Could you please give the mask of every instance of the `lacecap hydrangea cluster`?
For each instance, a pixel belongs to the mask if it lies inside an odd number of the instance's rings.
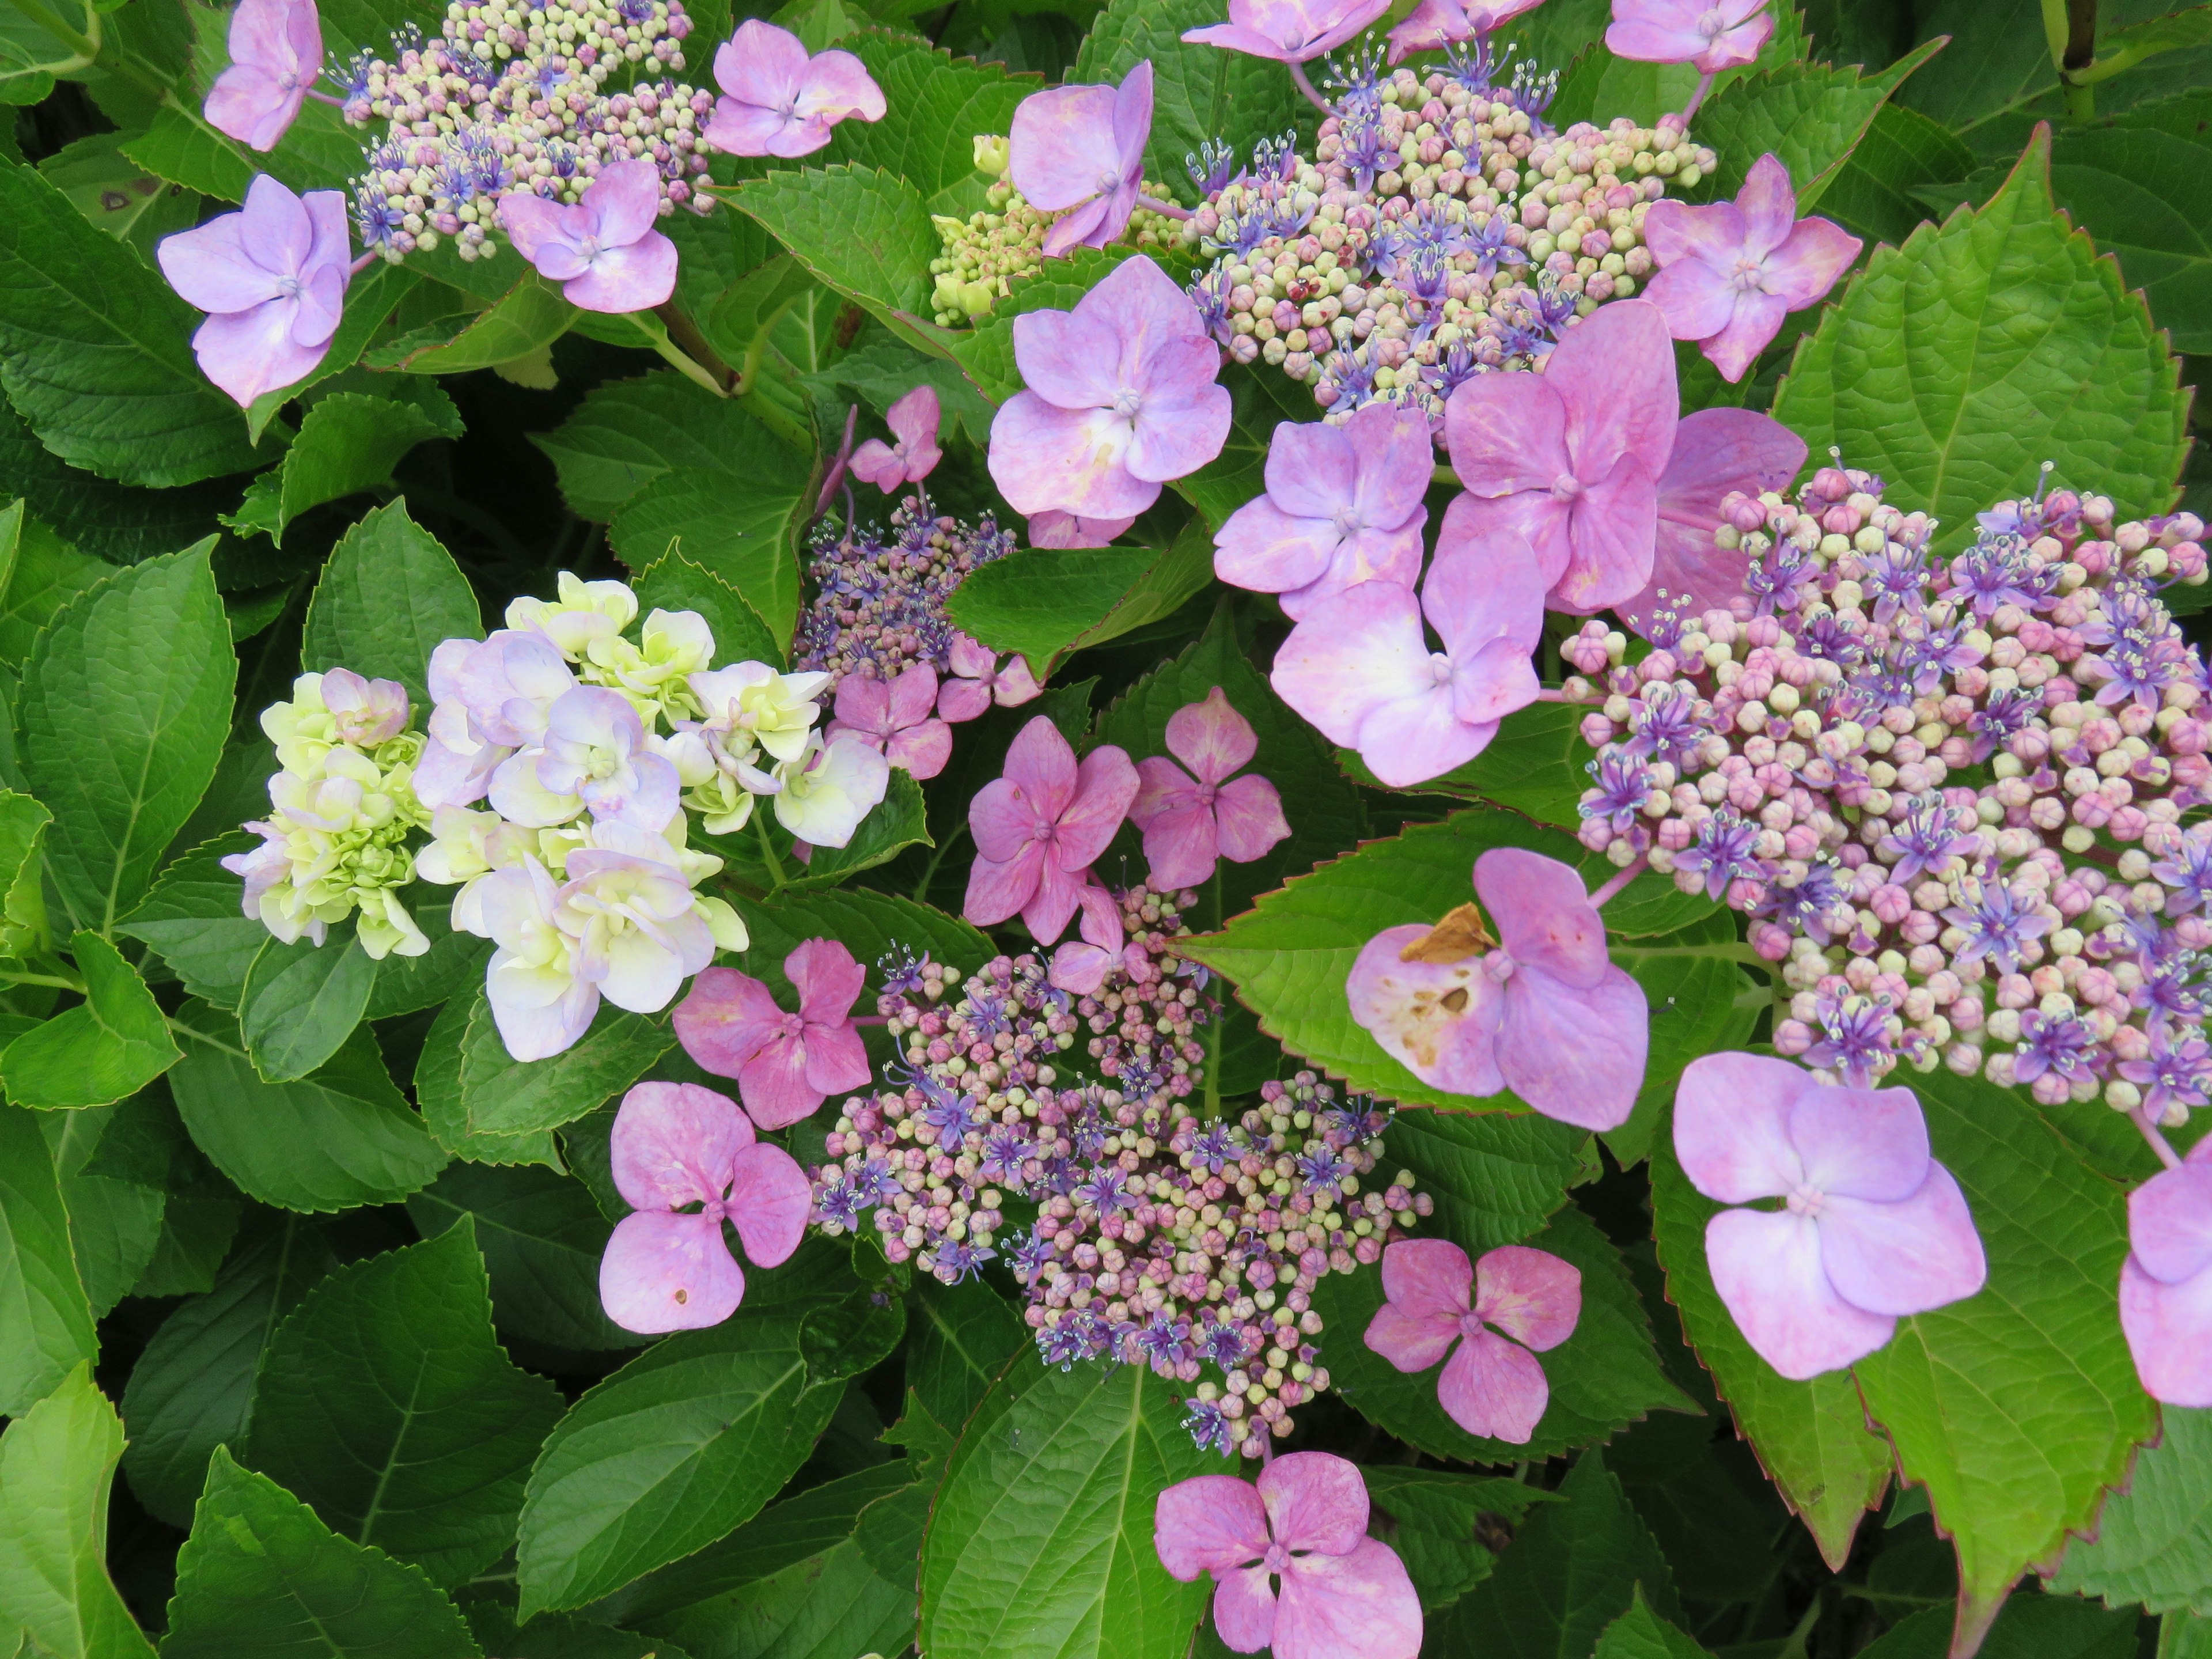
[[[1625,866],[1638,858],[1753,918],[1750,941],[1792,994],[1773,1042],[1833,1079],[1864,1086],[1904,1061],[2027,1087],[2043,1103],[2094,1101],[2175,1124],[2212,1092],[2212,1051],[2198,1035],[2212,993],[2212,826],[2191,818],[2212,796],[2206,665],[2160,598],[2176,584],[2205,580],[2203,524],[2190,513],[2121,523],[2109,498],[2058,489],[1981,513],[1973,542],[1949,557],[1935,551],[1936,522],[1884,502],[1880,479],[1837,465],[1821,469],[1796,497],[1729,495],[1717,541],[1748,560],[1745,596],[1731,609],[1655,617],[1649,655],[1628,663],[1624,636],[1589,623],[1565,653],[1589,679],[1568,682],[1569,698],[1594,705],[1581,730],[1598,752],[1582,803],[1582,841]]]
[[[1327,418],[1340,421],[1373,401],[1407,404],[1438,421],[1452,390],[1474,373],[1532,368],[1575,322],[1607,300],[1632,296],[1653,266],[1641,229],[1650,204],[1710,173],[1717,161],[1673,115],[1646,129],[1622,118],[1602,129],[1584,122],[1556,131],[1542,120],[1550,86],[1522,74],[1504,89],[1492,86],[1492,59],[1479,52],[1421,76],[1407,67],[1384,77],[1358,68],[1343,78],[1335,112],[1322,121],[1311,161],[1283,144],[1263,147],[1249,168],[1228,177],[1234,158],[1214,149],[1192,167],[1206,199],[1181,231],[1211,261],[1192,293],[1213,336],[1240,362],[1264,361],[1310,386]]]
[[[1258,1456],[1264,1437],[1288,1433],[1290,1409],[1328,1387],[1310,1293],[1322,1276],[1376,1262],[1387,1242],[1432,1207],[1407,1174],[1362,1186],[1381,1158],[1383,1113],[1347,1109],[1310,1073],[1263,1086],[1260,1106],[1233,1119],[1203,1121],[1192,1106],[1203,1085],[1204,1049],[1196,1033],[1213,1015],[1205,971],[1176,950],[1191,894],[1155,895],[1141,885],[1118,896],[1128,945],[1094,992],[1080,996],[1054,988],[1038,957],[999,956],[964,979],[956,967],[908,957],[890,964],[878,1007],[904,1058],[873,1098],[848,1100],[825,1143],[828,1162],[813,1172],[816,1225],[833,1234],[875,1229],[888,1255],[956,1284],[1002,1254],[1027,1296],[1025,1316],[1044,1361],[1064,1368],[1092,1358],[1143,1364],[1191,1388],[1188,1425],[1200,1446]],[[1008,1204],[1034,1207],[1033,1224],[1009,1237]],[[1089,1062],[1060,1060],[1082,1040]]]
[[[364,247],[392,261],[450,239],[464,259],[492,254],[498,199],[517,189],[573,204],[605,162],[648,158],[660,172],[665,203],[708,211],[713,202],[695,189],[708,164],[699,137],[714,104],[712,93],[677,82],[640,78],[640,70],[680,70],[690,22],[679,0],[536,0],[469,4],[453,0],[438,36],[425,40],[412,26],[394,34],[388,58],[364,52],[332,74],[349,124],[386,123],[384,137],[364,150],[364,169],[354,184],[357,227]],[[617,71],[629,85],[607,90]]]
[[[807,572],[814,597],[799,621],[793,656],[799,667],[830,674],[833,686],[848,673],[859,672],[889,680],[914,663],[927,664],[941,675],[948,672],[957,633],[946,617],[945,602],[970,572],[1016,550],[1016,538],[987,515],[972,526],[936,513],[920,491],[902,498],[884,532],[858,523],[838,526],[826,520],[816,533]]]

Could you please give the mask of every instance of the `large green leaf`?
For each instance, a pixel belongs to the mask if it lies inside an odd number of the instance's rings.
[[[1041,76],[1009,74],[1002,65],[954,57],[907,35],[866,28],[838,43],[860,58],[885,97],[886,114],[879,122],[842,122],[819,161],[872,166],[904,179],[919,192],[930,212],[963,216],[984,207],[987,181],[975,168],[972,140],[976,135],[1007,133],[1015,106],[1045,84]]]
[[[294,520],[314,507],[386,485],[398,463],[418,444],[434,438],[456,439],[462,434],[461,421],[449,397],[432,385],[404,382],[387,395],[334,390],[313,400],[297,436],[276,467],[256,477],[239,513],[225,521],[240,532],[264,532],[281,548],[284,531]]]
[[[713,473],[731,465],[732,457],[757,441],[758,425],[733,402],[714,397],[674,371],[663,368],[635,379],[611,381],[595,387],[559,427],[531,438],[554,462],[567,506],[577,515],[605,522],[654,480],[675,472]]]
[[[2109,494],[2126,517],[2169,507],[2185,448],[2186,399],[2179,390],[2179,367],[2141,300],[2124,292],[2119,274],[2052,210],[2048,132],[2036,137],[1997,194],[1978,212],[1963,208],[1942,227],[1923,226],[1898,250],[1881,249],[1797,350],[1773,410],[1819,453],[1838,444],[1848,464],[1881,473],[1890,501],[1939,517],[1938,551],[1948,553],[1972,538],[1975,511],[2033,489],[2042,463],[2054,461],[2060,483]]]
[[[238,1465],[225,1449],[216,1449],[189,1537],[177,1557],[177,1587],[161,1650],[167,1659],[482,1659],[459,1612],[421,1570],[337,1536],[306,1505],[268,1478]]]
[[[0,789],[0,957],[13,957],[46,948],[41,853],[46,826],[51,822],[51,813],[31,796]],[[21,521],[20,503],[9,511]]]
[[[2010,1598],[1978,1650],[1978,1659],[2132,1659],[2142,1650],[2137,1618],[2131,1614],[2119,1615],[2064,1596],[2022,1595]],[[1946,1659],[1954,1650],[1948,1609],[1929,1608],[1902,1620],[1861,1652],[1860,1659]],[[2160,1659],[2196,1659],[2191,1651],[2160,1644]]]
[[[514,1367],[494,1339],[489,1284],[471,1221],[467,1218],[428,1241],[342,1267],[315,1286],[270,1338],[255,1378],[248,1455],[252,1465],[307,1502],[334,1531],[418,1566],[441,1584],[457,1585],[492,1564],[511,1547],[529,1468],[564,1404],[552,1384]]]
[[[261,843],[258,837],[234,830],[170,862],[147,896],[114,931],[146,942],[193,995],[227,1009],[234,1007],[243,992],[246,973],[270,936],[260,921],[241,914],[241,879],[222,866],[221,859],[241,854]]]
[[[2054,1589],[2100,1596],[2109,1607],[2140,1603],[2154,1613],[2186,1612],[2212,1616],[2212,1412],[2162,1407],[2160,1443],[2137,1453],[2126,1490],[2106,1498],[2094,1538],[2074,1540],[2050,1583]]]
[[[1580,1211],[1569,1207],[1526,1243],[1567,1260],[1581,1272],[1582,1316],[1567,1341],[1538,1357],[1550,1387],[1549,1404],[1529,1443],[1516,1443],[1469,1435],[1445,1413],[1437,1398],[1438,1366],[1412,1374],[1401,1373],[1365,1344],[1364,1333],[1384,1300],[1379,1272],[1328,1276],[1316,1289],[1313,1303],[1326,1323],[1320,1346],[1334,1390],[1364,1417],[1429,1455],[1464,1462],[1493,1463],[1540,1460],[1603,1440],[1656,1409],[1693,1410],[1692,1403],[1664,1375],[1644,1309],[1615,1249]],[[1449,1228],[1436,1230],[1480,1255],[1483,1244],[1459,1238]]]
[[[239,1009],[241,1035],[258,1074],[267,1083],[295,1082],[325,1064],[360,1023],[369,1001],[380,966],[349,929],[319,944],[304,937],[290,945],[272,937],[266,941],[249,969]]]
[[[88,223],[73,204],[34,169],[0,157],[0,386],[49,450],[73,465],[127,483],[171,487],[238,471],[258,464],[239,410],[200,373],[188,343],[198,317],[137,254]]]
[[[1711,1659],[1706,1650],[1674,1625],[1653,1612],[1644,1599],[1640,1584],[1628,1610],[1603,1630],[1592,1659]]]
[[[29,502],[20,499],[0,511],[0,543],[8,580],[0,585],[0,661],[20,665],[29,654],[38,633],[66,602],[112,573],[109,564],[79,551],[27,509]],[[0,471],[0,489],[21,488],[24,482],[9,471]],[[12,418],[3,402],[0,404],[0,425]],[[36,447],[26,434],[23,441]]]
[[[19,1416],[97,1351],[93,1316],[72,1252],[69,1224],[53,1163],[37,1115],[21,1109],[0,1106],[0,1413]]]
[[[1796,189],[1799,213],[1809,212],[1862,140],[1880,110],[1903,82],[1942,48],[1942,41],[1929,40],[1878,75],[1863,77],[1857,69],[1807,64],[1790,64],[1735,82],[1706,101],[1697,118],[1697,137],[1719,155],[1713,194],[1731,197],[1739,191],[1752,165],[1764,154],[1773,153],[1784,163]]]
[[[1115,638],[1172,614],[1212,581],[1212,545],[1203,526],[1194,522],[1169,548],[1027,549],[988,563],[969,574],[946,603],[953,624],[996,650],[1020,652],[1041,680],[1074,652]]]
[[[398,1200],[432,1180],[448,1159],[392,1082],[371,1031],[360,1027],[327,1064],[307,1078],[289,1083],[266,1084],[255,1073],[233,1019],[216,1009],[188,1002],[178,1017],[195,1035],[185,1038],[185,1057],[169,1075],[179,1110],[196,1144],[224,1175],[251,1196],[290,1210],[321,1212]]]
[[[1832,175],[1820,201],[1820,211],[1868,241],[1902,242],[1925,216],[1925,208],[1915,193],[1929,186],[1948,185],[1966,179],[1975,165],[1974,153],[1949,131],[1921,112],[1893,100],[1881,107],[1856,148]]]
[[[511,1136],[554,1128],[587,1114],[639,1079],[674,1042],[674,1032],[665,1016],[633,1015],[605,1004],[580,1041],[558,1055],[530,1063],[514,1060],[505,1047],[482,988],[478,987],[461,1047],[460,1092],[468,1127],[471,1132]]]
[[[911,1336],[905,1357],[905,1381],[931,1419],[957,1432],[970,1418],[1016,1352],[1028,1343],[1030,1334],[1018,1312],[1000,1293],[978,1278],[949,1288],[919,1275],[910,1296],[908,1323]]]
[[[923,1549],[921,1647],[937,1659],[1008,1659],[1048,1654],[1079,1659],[1182,1654],[1209,1597],[1210,1584],[1180,1584],[1167,1574],[1152,1547],[1157,1495],[1168,1486],[1220,1467],[1193,1444],[1169,1384],[1140,1366],[1105,1364],[1050,1371],[1029,1351],[1018,1358],[963,1437],[944,1479]]]
[[[190,816],[214,773],[228,730],[237,665],[204,546],[120,571],[64,606],[42,635],[26,670],[17,704],[23,781],[56,818],[47,835],[47,869],[77,924],[104,934],[133,909],[147,890],[168,842]]]
[[[744,660],[763,661],[781,668],[784,663],[783,651],[758,614],[727,580],[676,550],[640,572],[633,585],[641,611],[657,609],[692,611],[705,618],[714,640],[714,662],[720,666]]]
[[[112,1104],[49,1115],[40,1121],[69,1219],[72,1253],[94,1318],[105,1317],[135,1286],[152,1259],[160,1240],[167,1195],[163,1187],[92,1165],[107,1132],[124,1107]]]
[[[402,333],[372,349],[364,360],[371,368],[420,374],[458,374],[506,364],[544,350],[576,323],[580,314],[556,286],[526,264],[511,289],[485,309],[459,319],[447,317]]]
[[[1558,1495],[1537,1486],[1507,1478],[1392,1466],[1369,1466],[1362,1470],[1378,1525],[1373,1529],[1397,1552],[1420,1595],[1424,1611],[1431,1615],[1451,1605],[1492,1571],[1498,1558],[1479,1535],[1483,1518],[1516,1528],[1538,1504],[1558,1501]]]
[[[1935,1156],[1959,1179],[1988,1255],[1988,1285],[1974,1297],[1899,1322],[1894,1340],[1855,1368],[1869,1412],[1893,1439],[1905,1477],[1926,1486],[1936,1524],[1954,1540],[1960,1560],[1959,1632],[1963,1640],[1979,1635],[2024,1569],[2055,1567],[2069,1534],[2089,1530],[2107,1489],[2124,1478],[2134,1447],[2156,1433],[2157,1410],[2141,1388],[2114,1312],[2114,1287],[2128,1244],[2124,1194],[2088,1167],[2016,1093],[1939,1071],[1917,1080]]]
[[[1476,1252],[1528,1238],[1566,1202],[1568,1187],[1581,1177],[1589,1142],[1587,1131],[1541,1115],[1412,1109],[1400,1111],[1384,1133],[1389,1163],[1413,1170],[1419,1189],[1432,1197],[1443,1231]]]
[[[80,1363],[52,1393],[15,1419],[0,1437],[0,1631],[21,1626],[34,1652],[58,1659],[152,1659],[154,1650],[133,1620],[108,1576],[106,1559],[108,1488],[124,1444],[122,1425],[92,1380],[90,1364]]]
[[[509,1135],[479,1133],[471,1129],[461,1088],[462,1047],[480,994],[476,988],[461,988],[441,1006],[425,1039],[411,1080],[424,1121],[439,1145],[458,1159],[500,1165],[536,1163],[558,1168],[559,1160],[551,1130],[539,1130]]]
[[[135,1093],[175,1063],[180,1056],[159,1006],[138,974],[112,945],[94,933],[79,933],[71,947],[86,986],[86,1000],[18,1036],[0,1056],[0,1074],[13,1104],[40,1109],[78,1108],[107,1104]]]
[[[241,1241],[210,1291],[182,1302],[155,1333],[133,1366],[122,1402],[131,1440],[122,1466],[134,1493],[146,1510],[178,1528],[189,1528],[211,1452],[219,1444],[243,1445],[249,1429],[252,1379],[269,1336],[310,1287],[337,1264],[328,1243],[316,1225],[294,1215],[264,1213]]]
[[[1412,787],[1411,793],[1443,794],[1469,801],[1489,801],[1509,807],[1542,823],[1571,829],[1578,825],[1581,793],[1589,784],[1583,768],[1591,762],[1591,751],[1578,733],[1582,712],[1576,705],[1540,701],[1506,715],[1492,743],[1477,757],[1457,769]],[[1338,762],[1349,777],[1370,787],[1384,787],[1353,750],[1339,750]]]

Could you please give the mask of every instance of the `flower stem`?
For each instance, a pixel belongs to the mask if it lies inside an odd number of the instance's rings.
[[[1334,115],[1335,112],[1327,100],[1323,99],[1312,84],[1301,64],[1291,62],[1286,65],[1296,85],[1304,96],[1325,115]]]
[[[1680,114],[1680,122],[1686,126],[1712,88],[1715,79],[1715,72],[1707,71],[1702,74],[1697,89]]]
[[[55,988],[83,994],[87,989],[81,981],[64,975],[22,972],[11,969],[0,969],[0,980],[9,983]]]
[[[1194,210],[1172,202],[1148,196],[1140,197],[1140,204],[1148,211],[1177,221],[1188,220],[1192,216]]]
[[[2184,1161],[2166,1140],[2143,1108],[2139,1106],[2130,1110],[2129,1115],[2166,1169],[2178,1169],[2182,1167]]]
[[[1601,908],[1606,902],[1629,884],[1648,867],[1648,855],[1638,855],[1632,862],[1620,870],[1591,895],[1589,902],[1593,908]]]
[[[765,816],[757,806],[752,817],[771,883],[771,891],[780,890],[786,884],[781,861],[775,849],[767,828]]]
[[[344,106],[344,100],[332,94],[312,88],[306,90],[304,95],[307,98],[342,110]]]

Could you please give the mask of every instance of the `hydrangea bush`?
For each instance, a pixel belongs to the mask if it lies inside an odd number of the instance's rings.
[[[1903,0],[1109,0],[1103,7],[805,0],[756,16],[710,0],[19,1],[0,46],[0,1651],[70,1658],[1082,1659],[2197,1655],[2212,1638],[2212,714],[2189,353],[2210,349],[2208,9],[1907,5]]]

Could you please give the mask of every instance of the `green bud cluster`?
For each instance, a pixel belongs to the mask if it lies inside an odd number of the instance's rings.
[[[988,206],[963,219],[950,216],[932,216],[944,251],[933,262],[934,320],[941,326],[966,326],[981,318],[1008,292],[1011,281],[1036,270],[1043,264],[1042,243],[1048,228],[1061,215],[1036,209],[1001,175],[987,190]],[[1157,250],[1179,246],[1179,228],[1173,220],[1146,210],[1141,199],[1121,241],[1140,249]],[[991,175],[1004,173],[1006,139],[980,134],[975,139],[979,170]],[[1140,187],[1145,196],[1161,201],[1173,200],[1166,186],[1146,180]]]

